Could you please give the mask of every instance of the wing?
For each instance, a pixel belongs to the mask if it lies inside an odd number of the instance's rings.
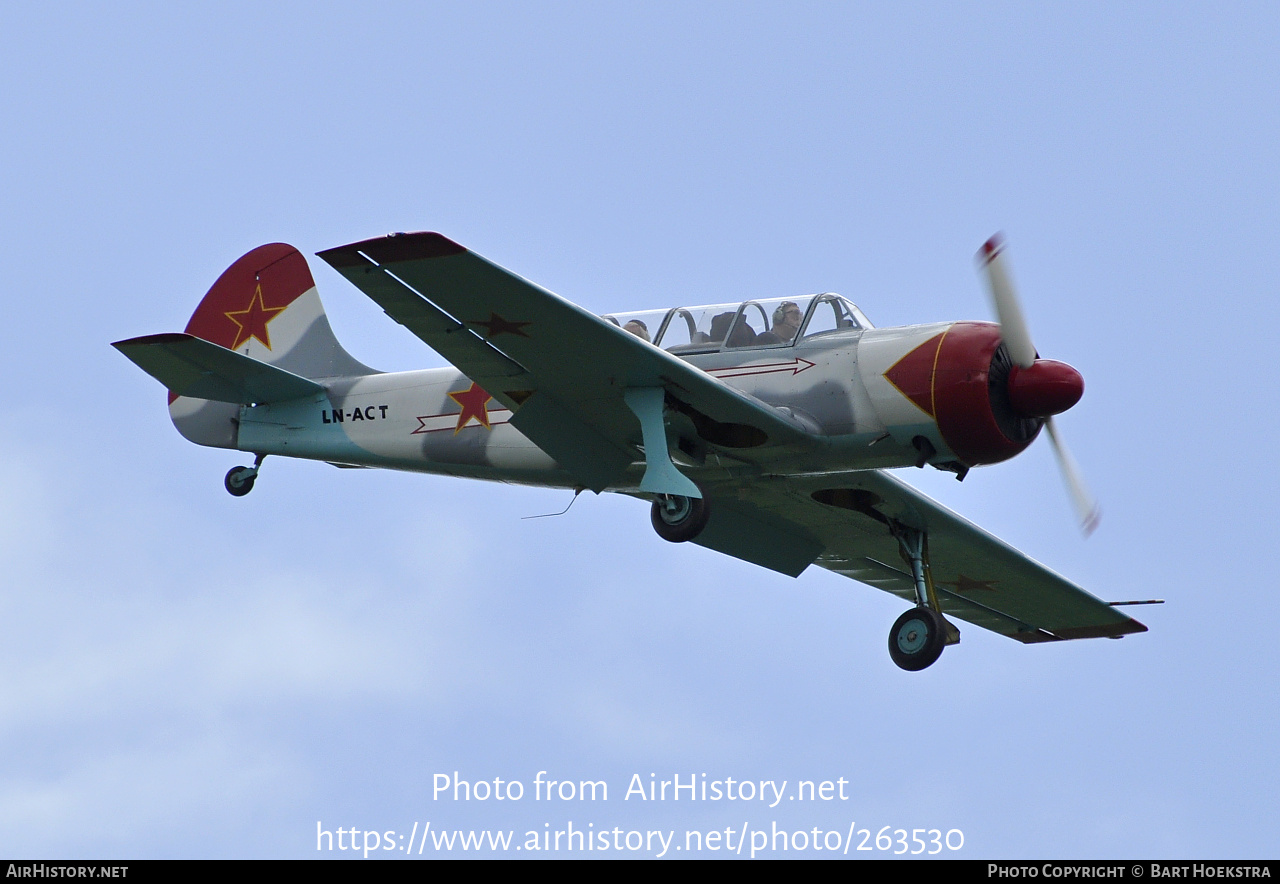
[[[319,256],[381,306],[389,314],[514,412],[511,423],[590,489],[600,491],[617,483],[639,454],[644,438],[636,402],[655,402],[683,415],[691,449],[710,444],[741,453],[746,459],[815,441],[791,416],[729,386],[672,355],[434,233],[412,233],[373,239],[321,252]],[[627,395],[627,390],[661,390],[659,397]]]
[[[803,570],[802,559],[915,602],[912,576],[889,526],[894,521],[925,532],[933,581],[943,613],[1026,643],[1095,637],[1114,637],[1146,631],[1146,627],[985,531],[888,474],[876,470],[774,477],[751,483],[709,485],[707,491],[712,516],[706,533],[693,542],[788,574]],[[729,507],[730,532],[710,533],[725,505]],[[757,526],[748,539],[741,532],[754,530],[749,522],[739,522],[745,510]],[[785,551],[792,559],[779,558]]]

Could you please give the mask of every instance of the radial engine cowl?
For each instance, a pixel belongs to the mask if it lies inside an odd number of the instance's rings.
[[[860,368],[881,419],[898,438],[918,433],[944,445],[956,459],[968,467],[1005,461],[1024,450],[1035,439],[1047,416],[1071,408],[1083,393],[1083,379],[1070,365],[1041,359],[1025,370],[1015,365],[1002,341],[999,325],[982,322],[959,322],[944,326],[913,330],[888,330],[880,341],[865,335],[860,350]]]

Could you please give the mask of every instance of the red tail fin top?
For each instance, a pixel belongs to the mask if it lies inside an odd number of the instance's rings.
[[[292,246],[276,243],[256,248],[233,263],[217,280],[196,309],[185,330],[189,334],[234,350],[255,339],[271,351],[270,323],[300,296],[315,285],[305,258]]]

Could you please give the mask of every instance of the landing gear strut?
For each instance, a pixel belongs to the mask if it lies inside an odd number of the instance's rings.
[[[225,476],[224,485],[227,491],[233,496],[240,497],[247,495],[253,488],[261,465],[266,455],[257,455],[253,467],[238,466],[231,469]]]
[[[706,499],[663,494],[652,504],[651,520],[656,533],[665,540],[676,543],[690,541],[697,537],[707,525],[709,511]]]
[[[942,616],[933,583],[928,560],[927,535],[922,531],[892,520],[889,526],[899,544],[901,555],[910,566],[915,587],[917,606],[901,615],[895,622],[890,633],[888,644],[891,658],[896,665],[907,671],[923,670],[935,662],[946,645],[959,642],[959,630]]]

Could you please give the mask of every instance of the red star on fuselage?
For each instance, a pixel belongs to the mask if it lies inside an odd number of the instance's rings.
[[[247,307],[243,310],[225,312],[225,316],[238,326],[237,333],[230,349],[235,350],[252,339],[257,339],[270,351],[271,345],[267,325],[280,313],[284,311],[286,307],[268,308],[264,305],[261,285],[259,283]]]
[[[464,391],[452,392],[447,395],[460,405],[460,410],[455,430],[455,435],[473,419],[487,429],[491,429],[489,417],[486,405],[492,397],[476,383],[472,382],[470,388]]]

